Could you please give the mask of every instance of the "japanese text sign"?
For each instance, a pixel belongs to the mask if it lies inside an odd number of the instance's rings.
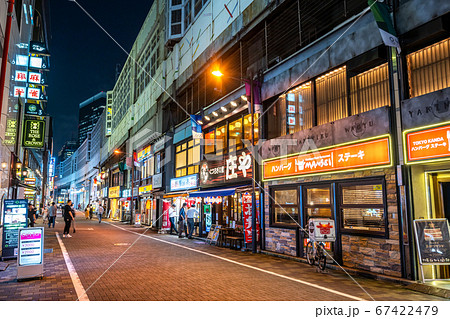
[[[244,231],[245,243],[251,243],[252,241],[252,195],[247,193],[242,195],[242,206],[244,225]],[[256,222],[257,240],[259,240],[260,232],[259,215],[260,214],[256,213]]]
[[[364,142],[338,147],[331,148],[324,150],[318,150],[314,152],[265,161],[263,165],[263,177],[265,180],[292,176],[296,176],[326,172],[331,172],[352,169],[365,168],[388,165],[391,163],[389,137],[385,137]]]
[[[424,130],[407,133],[405,135],[405,142],[407,162],[422,161],[450,157],[450,125]]]
[[[193,174],[193,175],[184,176],[184,177],[175,178],[171,179],[170,183],[170,187],[171,191],[179,191],[197,188],[198,183],[197,182],[197,174]]]
[[[419,254],[419,262],[422,264],[445,264],[450,265],[450,232],[448,220],[444,218],[445,219],[424,219],[414,220],[414,224],[415,228],[417,245]]]
[[[18,262],[19,266],[24,266],[37,265],[42,264],[43,260],[43,228],[41,227],[36,228],[23,228],[19,230],[19,247]]]
[[[252,160],[251,153],[246,150],[239,151],[235,154],[230,154],[224,157],[224,159],[218,160],[210,160],[202,161],[200,168],[200,186],[204,186],[230,183],[251,180],[252,176]]]
[[[4,200],[3,207],[3,229],[2,252],[2,257],[10,257],[17,256],[17,252],[19,239],[19,228],[24,228],[28,226],[28,200],[23,199],[12,200],[8,199]]]

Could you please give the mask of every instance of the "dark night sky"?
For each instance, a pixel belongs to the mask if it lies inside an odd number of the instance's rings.
[[[50,41],[49,45],[51,54],[48,94],[48,112],[54,119],[54,155],[60,150],[64,142],[77,134],[78,120],[78,108],[80,103],[99,92],[112,89],[115,82],[115,67],[117,63],[123,65],[127,56],[75,3],[68,0],[50,0]],[[150,8],[153,0],[135,0],[131,1],[117,0],[77,0],[86,10],[126,51],[130,50],[136,38]]]

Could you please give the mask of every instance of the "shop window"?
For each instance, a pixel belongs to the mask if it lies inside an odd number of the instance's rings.
[[[381,107],[390,105],[390,98],[388,64],[386,63],[362,73],[350,78],[350,87],[351,109],[352,115],[357,114]]]
[[[348,116],[347,103],[346,74],[346,67],[341,67],[330,72],[316,79],[317,109],[317,125],[321,125],[344,118]]]
[[[270,125],[267,125],[268,138],[270,139],[286,135],[287,133],[287,129],[286,122],[287,124],[286,113],[286,95],[281,95],[276,101],[271,108],[268,109],[267,114],[267,123],[270,123]]]
[[[362,184],[358,183],[340,184],[341,194],[341,207],[342,231],[349,232],[374,232],[380,234],[384,234],[386,231],[386,220],[384,202],[384,187],[382,181],[378,181]]]
[[[229,123],[229,151],[232,152],[236,151],[242,148],[242,118],[239,118],[239,119],[233,122]]]
[[[304,204],[306,212],[306,223],[309,218],[333,218],[331,202],[331,191],[329,186],[321,187],[323,186],[317,187],[312,186],[305,188],[306,199]]]
[[[273,225],[288,226],[296,226],[298,222],[299,213],[298,202],[298,192],[296,187],[291,189],[273,189],[272,194],[272,216],[271,220]]]
[[[227,146],[227,127],[225,124],[224,126],[218,127],[215,134],[216,136],[216,154],[220,155],[226,152]]]
[[[252,133],[251,131],[252,127],[251,114],[247,114],[249,115],[244,116],[244,140],[250,141],[249,142],[250,145],[251,143]],[[258,141],[259,137],[259,135],[258,114],[254,114],[254,120],[253,124],[254,128],[254,144],[256,145]]]
[[[306,129],[313,127],[313,118],[314,100],[312,84],[311,82],[307,82],[291,91],[286,94],[287,130],[288,134],[290,134]]]
[[[450,86],[450,37],[444,40],[408,55],[407,54],[408,77],[409,83],[410,97],[415,97],[446,88]]]
[[[180,144],[176,146],[175,165],[175,173],[176,177],[180,177],[196,173],[198,173],[198,167],[200,160],[200,140],[191,140],[187,142]]]
[[[213,130],[208,133],[205,134],[205,154],[209,154],[214,153],[215,149],[215,130]]]

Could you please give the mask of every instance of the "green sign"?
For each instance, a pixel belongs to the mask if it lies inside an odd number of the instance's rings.
[[[5,139],[3,140],[3,144],[6,145],[15,145],[17,130],[17,120],[15,119],[7,119],[5,134]]]
[[[23,139],[22,143],[23,147],[32,148],[43,148],[45,139],[45,120],[25,120],[23,130]]]

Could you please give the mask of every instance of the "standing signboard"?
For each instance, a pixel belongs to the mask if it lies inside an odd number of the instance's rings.
[[[447,218],[443,218],[441,219],[424,219],[414,220],[414,226],[416,237],[416,241],[418,249],[419,260],[422,270],[422,275],[423,281],[426,281],[423,270],[423,265],[450,265],[450,227]]]
[[[9,199],[4,201],[3,210],[3,223],[2,258],[13,258],[17,256],[18,252],[18,232],[19,228],[23,228],[28,227],[28,200],[24,199],[20,199],[14,200]]]
[[[43,277],[43,258],[44,236],[44,227],[33,227],[31,228],[23,228],[19,229],[19,247],[17,263],[18,268],[17,275],[17,279],[21,279],[39,277]]]
[[[170,203],[163,202],[163,207],[162,226],[162,230],[166,230],[170,231],[171,229],[171,225],[170,221],[169,214]]]

